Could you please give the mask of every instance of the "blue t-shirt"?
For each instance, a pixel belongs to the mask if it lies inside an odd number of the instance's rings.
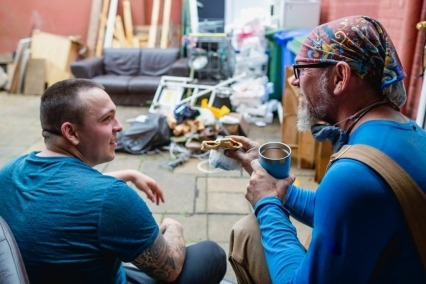
[[[274,283],[426,283],[425,274],[421,260],[411,237],[398,201],[384,180],[371,169],[359,162],[349,159],[340,159],[331,166],[325,175],[316,192],[292,186],[287,193],[285,207],[296,218],[313,227],[312,241],[306,253],[296,236],[296,230],[287,217],[285,210],[279,199],[272,197],[261,199],[255,206],[255,213],[259,221],[268,267]],[[415,181],[426,194],[426,176],[424,172],[426,165],[426,132],[412,121],[403,124],[384,120],[364,122],[350,137],[349,144],[366,144],[379,149],[395,160]]]
[[[123,181],[103,174],[74,157],[38,157],[36,151],[12,161],[0,170],[1,189],[0,194],[0,214],[10,226],[20,248],[31,283],[126,283],[121,261],[128,262],[133,260],[152,244],[159,232],[159,228],[147,206],[138,194]]]

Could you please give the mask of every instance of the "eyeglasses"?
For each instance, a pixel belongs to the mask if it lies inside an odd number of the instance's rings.
[[[302,65],[294,64],[292,65],[293,67],[294,74],[296,79],[299,79],[301,71],[300,69],[309,68],[325,68],[331,65],[335,65],[335,63],[318,63],[314,64],[308,64]]]

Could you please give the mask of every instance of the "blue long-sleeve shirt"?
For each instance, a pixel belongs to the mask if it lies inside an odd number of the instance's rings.
[[[425,272],[397,200],[384,180],[371,169],[360,162],[348,159],[340,159],[333,164],[324,177],[316,192],[302,189],[295,186],[290,187],[286,196],[285,207],[279,199],[274,197],[264,198],[257,202],[254,209],[259,222],[268,267],[273,283],[426,283]],[[377,148],[389,155],[414,179],[424,192],[426,192],[426,176],[424,172],[426,165],[426,132],[412,122],[403,124],[387,121],[370,121],[363,124],[351,135],[349,144],[366,144]],[[296,230],[288,218],[286,208],[297,219],[313,227],[312,240],[307,252],[297,239]]]

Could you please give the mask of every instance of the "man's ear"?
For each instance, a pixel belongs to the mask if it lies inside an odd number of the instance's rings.
[[[347,89],[348,87],[350,76],[351,78],[352,71],[349,65],[345,62],[340,62],[338,63],[337,63],[334,69],[335,70],[334,77],[334,93],[335,95],[339,95]]]
[[[64,122],[61,127],[61,131],[65,139],[67,140],[74,145],[78,145],[79,143],[79,138],[78,133],[76,130],[75,125],[69,122]]]

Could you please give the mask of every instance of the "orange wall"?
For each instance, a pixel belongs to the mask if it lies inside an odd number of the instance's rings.
[[[91,0],[2,0],[0,7],[0,54],[15,51],[19,40],[23,38],[30,37],[33,29],[39,29],[46,32],[67,36],[72,35],[80,35],[85,42],[86,38],[90,19]],[[140,25],[149,24],[151,16],[152,4],[153,0],[130,0],[132,12],[133,25]],[[182,0],[172,0],[171,25],[181,24],[181,14]],[[119,0],[118,10],[118,14],[122,15],[122,0]],[[162,18],[160,14],[160,22]]]

